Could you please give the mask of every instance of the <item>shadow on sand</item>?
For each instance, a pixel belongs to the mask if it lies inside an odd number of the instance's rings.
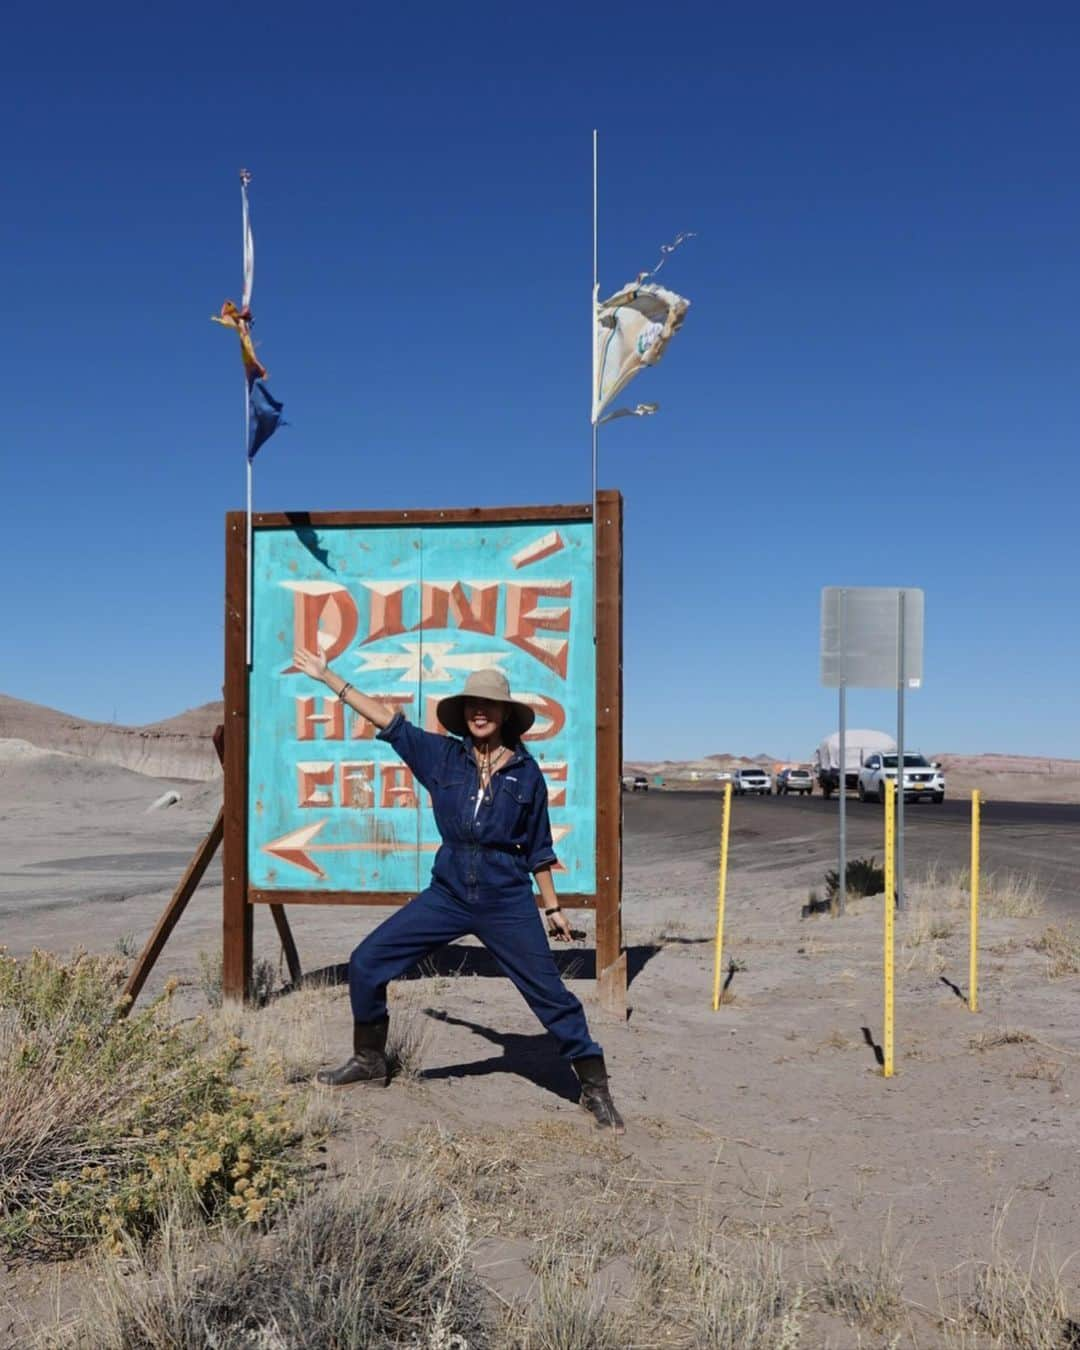
[[[457,977],[506,978],[491,954],[483,947],[449,944],[428,955],[400,977],[405,980],[438,977]],[[596,954],[593,948],[552,948],[552,955],[563,979],[596,979]],[[658,943],[626,947],[628,986],[639,975],[648,963],[666,947],[708,944],[712,939],[673,937]],[[342,963],[304,973],[298,987],[341,985],[348,982],[348,964]]]

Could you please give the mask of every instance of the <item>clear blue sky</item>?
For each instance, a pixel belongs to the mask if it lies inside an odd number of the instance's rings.
[[[645,267],[681,228],[699,232],[662,274],[694,307],[663,363],[629,391],[663,405],[655,419],[616,423],[603,434],[602,481],[626,494],[626,752],[651,757],[729,750],[805,756],[834,723],[834,696],[817,685],[818,595],[823,584],[922,585],[927,593],[926,687],[910,699],[909,739],[927,749],[1080,755],[1077,513],[1080,500],[1080,12],[1071,4],[466,5],[306,6],[271,1],[257,6],[19,5],[7,20],[0,96],[5,175],[1,223],[5,616],[0,691],[92,717],[149,722],[219,695],[224,511],[243,505],[240,371],[234,340],[207,319],[239,286],[238,166],[253,170],[258,340],[289,422],[257,459],[256,506],[265,509],[367,508],[587,500],[591,127],[601,128],[601,288],[607,294]],[[892,725],[889,696],[852,694],[851,724]]]

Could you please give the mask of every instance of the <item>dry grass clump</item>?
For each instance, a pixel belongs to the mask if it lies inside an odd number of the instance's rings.
[[[502,1343],[518,1350],[622,1350],[638,1342],[639,1326],[631,1319],[627,1307],[611,1301],[597,1279],[602,1270],[603,1252],[593,1233],[569,1223],[541,1242],[536,1255],[537,1285],[530,1298],[518,1301],[510,1308],[502,1330]]]
[[[987,918],[1025,918],[1037,915],[1043,911],[1046,901],[1046,886],[1035,877],[1012,871],[982,872],[980,880],[980,913]],[[938,863],[931,863],[923,876],[908,885],[908,895],[917,905],[922,903],[932,910],[941,911],[967,908],[970,903],[971,874],[969,868],[946,868]]]
[[[451,1196],[427,1186],[416,1184],[383,1192],[367,1187],[312,1197],[290,1210],[270,1238],[243,1231],[225,1240],[171,1216],[153,1248],[129,1249],[127,1262],[102,1261],[95,1287],[95,1304],[75,1323],[38,1343],[68,1350],[204,1350],[208,1347],[261,1347],[265,1350],[388,1350],[402,1346],[434,1350],[481,1350],[490,1345],[482,1290],[468,1268],[464,1220]]]
[[[222,1038],[235,1037],[249,1047],[253,1063],[264,1073],[286,1084],[308,1083],[322,1064],[338,1050],[344,1059],[351,1030],[351,1017],[344,992],[313,984],[272,1001],[263,1008],[229,1002],[214,1016],[212,1025]]]
[[[223,1008],[223,968],[221,952],[214,954],[201,950],[197,955],[199,970],[198,984],[211,1009],[216,1010]],[[263,1006],[271,999],[279,976],[272,963],[265,959],[260,958],[253,963],[251,979],[251,997],[256,1006]]]
[[[1056,979],[1080,973],[1080,932],[1074,923],[1069,922],[1060,927],[1052,925],[1031,943],[1032,948],[1046,957],[1047,978]]]
[[[821,1253],[823,1272],[816,1290],[817,1297],[824,1309],[842,1316],[851,1326],[862,1326],[879,1333],[896,1324],[904,1316],[902,1254],[892,1249],[885,1236],[879,1250],[871,1261],[861,1255],[853,1261],[840,1254]]]
[[[976,1266],[970,1292],[957,1298],[955,1312],[942,1320],[948,1350],[1071,1350],[1080,1344],[1080,1321],[1070,1308],[1063,1267],[1039,1258],[1035,1245],[1030,1258],[1024,1263],[1002,1248],[1003,1213],[995,1224],[990,1261]]]
[[[517,1129],[454,1133],[436,1125],[422,1128],[401,1141],[384,1145],[382,1155],[405,1175],[419,1171],[454,1190],[469,1216],[486,1231],[525,1237],[538,1237],[550,1232],[552,1220],[549,1208],[553,1195],[574,1198],[573,1214],[590,1213],[598,1225],[625,1211],[633,1198],[648,1194],[648,1179],[637,1176],[642,1165],[621,1150],[615,1137],[596,1132],[584,1132],[579,1124],[547,1122]],[[568,1216],[559,1214],[560,1225]]]
[[[288,1155],[297,1134],[280,1101],[258,1086],[240,1087],[236,1080],[246,1056],[243,1043],[233,1038],[221,1041],[201,1022],[181,1028],[169,1023],[170,992],[142,1011],[121,1019],[123,961],[79,954],[66,963],[39,950],[23,962],[0,956],[0,1249],[13,1258],[60,1258],[100,1240],[119,1253],[127,1236],[147,1236],[175,1196],[185,1196],[206,1215],[220,1214],[253,1224],[263,1221],[287,1196],[293,1184]]]
[[[1052,1092],[1060,1091],[1062,1086],[1063,1067],[1060,1062],[1042,1054],[1030,1054],[1020,1068],[1015,1071],[1013,1078],[1048,1082]]]
[[[981,1052],[1006,1045],[1030,1043],[1035,1039],[1032,1034],[1021,1028],[1002,1027],[994,1030],[982,1032],[970,1039],[969,1043],[971,1048]]]
[[[801,1285],[792,1285],[785,1279],[782,1247],[767,1231],[749,1243],[737,1245],[722,1240],[703,1214],[685,1246],[653,1242],[640,1245],[635,1258],[637,1326],[651,1324],[654,1336],[664,1332],[662,1341],[639,1336],[636,1343],[672,1345],[692,1350],[792,1350],[802,1342],[804,1293]]]
[[[904,940],[908,947],[917,947],[930,942],[946,940],[953,936],[956,930],[953,922],[938,910],[926,904],[918,904],[913,909]]]

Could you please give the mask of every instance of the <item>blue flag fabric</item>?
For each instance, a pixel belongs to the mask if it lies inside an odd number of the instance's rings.
[[[248,453],[249,462],[253,459],[263,444],[269,439],[283,422],[282,416],[283,404],[274,398],[263,381],[257,379],[251,382],[249,394],[250,422]]]

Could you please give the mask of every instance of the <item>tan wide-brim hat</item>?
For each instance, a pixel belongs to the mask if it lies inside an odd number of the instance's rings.
[[[508,737],[520,738],[531,728],[535,720],[535,712],[531,707],[512,698],[509,683],[505,675],[496,669],[482,669],[469,674],[462,693],[442,699],[436,709],[438,719],[442,726],[455,735],[463,736],[467,734],[464,706],[466,698],[483,699],[508,705],[509,712],[503,726]]]

